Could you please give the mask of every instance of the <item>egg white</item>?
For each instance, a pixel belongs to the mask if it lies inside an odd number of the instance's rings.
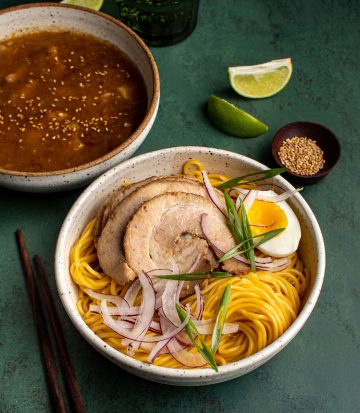
[[[267,255],[278,258],[287,256],[293,253],[297,250],[300,241],[301,235],[301,230],[299,222],[295,214],[286,201],[281,201],[276,204],[280,207],[287,217],[288,223],[287,227],[280,234],[261,245],[258,248],[260,251]],[[259,191],[259,193],[263,194],[265,199],[269,194],[269,197],[278,195],[273,191]]]

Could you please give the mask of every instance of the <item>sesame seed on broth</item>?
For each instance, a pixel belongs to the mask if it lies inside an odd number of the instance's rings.
[[[93,160],[109,152],[126,140],[139,125],[145,116],[147,104],[147,96],[144,82],[140,74],[128,57],[115,46],[92,36],[70,31],[46,32],[42,31],[14,37],[0,44],[0,168],[28,172],[40,172],[67,169]]]

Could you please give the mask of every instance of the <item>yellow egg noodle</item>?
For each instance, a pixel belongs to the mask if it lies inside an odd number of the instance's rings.
[[[224,279],[209,279],[206,286],[202,288],[201,292],[204,298],[204,306],[203,319],[213,319],[216,313],[225,288],[228,283],[232,283],[231,298],[226,322],[234,322],[239,324],[239,332],[232,334],[223,335],[215,357],[217,364],[222,365],[245,358],[261,350],[282,335],[295,320],[301,308],[301,303],[310,282],[310,276],[296,252],[290,257],[291,265],[283,271],[275,272],[259,271]],[[79,295],[77,305],[78,310],[87,325],[105,342],[116,349],[126,354],[126,346],[121,345],[122,337],[108,327],[103,324],[101,314],[90,312],[89,308],[91,304],[99,304],[99,301],[89,297],[83,290],[87,288],[105,294],[124,296],[129,285],[120,286],[113,279],[101,272],[98,262],[93,234],[95,218],[86,227],[72,248],[70,256],[70,271],[74,282],[79,288]],[[174,359],[171,354],[161,354],[154,360],[154,364],[172,368],[187,368]],[[199,161],[191,160],[184,165],[184,173],[201,178],[198,172],[202,170],[202,165]],[[135,351],[134,358],[146,362],[151,349],[142,346]],[[230,178],[219,174],[209,174],[209,177],[214,187]],[[193,312],[196,305],[196,298],[195,294],[182,301],[183,305],[189,303]],[[206,341],[210,344],[211,336],[205,336]],[[195,347],[188,351],[196,352]]]

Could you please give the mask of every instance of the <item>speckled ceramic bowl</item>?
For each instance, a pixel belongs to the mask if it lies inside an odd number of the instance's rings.
[[[130,157],[142,143],[151,129],[156,116],[159,103],[160,91],[158,70],[154,59],[145,43],[129,28],[115,19],[102,13],[67,5],[54,3],[37,3],[11,8],[0,11],[0,39],[4,39],[13,35],[28,31],[58,28],[83,32],[111,42],[128,55],[138,68],[145,82],[148,98],[146,115],[141,124],[125,142],[107,154],[91,162],[69,169],[52,172],[36,173],[11,171],[0,169],[0,185],[14,189],[32,192],[49,192],[66,190],[85,185],[107,170]]]
[[[262,365],[288,344],[302,328],[315,306],[322,286],[325,269],[325,250],[322,235],[314,214],[300,194],[296,194],[289,202],[299,219],[302,230],[302,237],[299,250],[302,258],[312,277],[312,284],[310,292],[297,319],[281,337],[259,352],[245,359],[219,368],[219,372],[209,369],[171,369],[140,362],[108,346],[88,328],[78,312],[76,305],[78,291],[71,279],[69,271],[69,254],[71,248],[85,226],[96,214],[97,210],[107,195],[111,193],[113,188],[127,182],[136,182],[153,175],[181,174],[183,163],[190,159],[197,159],[203,162],[209,172],[219,172],[233,177],[253,171],[267,169],[264,165],[241,155],[223,150],[200,147],[176,147],[142,155],[126,161],[102,175],[85,190],[72,207],[64,222],[58,239],[55,260],[55,269],[58,292],[64,307],[76,328],[89,343],[102,354],[124,369],[143,378],[166,384],[189,386],[219,383],[245,374]],[[273,181],[286,189],[293,189],[291,185],[280,176]]]

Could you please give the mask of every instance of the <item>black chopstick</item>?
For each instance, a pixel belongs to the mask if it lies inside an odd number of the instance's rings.
[[[52,397],[55,410],[58,413],[68,413],[66,403],[59,378],[57,370],[54,352],[51,346],[49,333],[41,304],[41,298],[36,285],[31,263],[22,232],[19,228],[16,233],[19,251],[22,263],[24,275],[31,304],[34,321],[38,336],[44,363],[45,372],[48,380],[50,392]],[[76,413],[84,413],[86,412],[75,376],[72,368],[58,317],[51,299],[50,293],[44,270],[39,257],[35,255],[34,260],[40,279],[40,283],[44,302],[49,314],[49,319],[58,349],[60,362],[62,366],[68,387],[69,393],[73,408]]]
[[[44,364],[44,366],[56,412],[61,413],[67,413],[66,403],[61,389],[61,385],[58,377],[54,354],[52,350],[44,316],[41,309],[40,300],[36,286],[32,268],[28,253],[22,233],[19,228],[16,233],[19,251],[22,263],[24,276],[26,281],[27,289],[31,305],[35,325],[38,335],[39,343],[41,348]]]
[[[85,413],[86,411],[81,395],[79,387],[73,370],[67,349],[57,311],[51,298],[51,294],[44,269],[40,257],[35,254],[34,261],[36,271],[39,277],[39,283],[43,302],[47,311],[50,323],[57,347],[58,348],[59,356],[64,373],[64,375],[70,395],[74,411],[77,413]]]

